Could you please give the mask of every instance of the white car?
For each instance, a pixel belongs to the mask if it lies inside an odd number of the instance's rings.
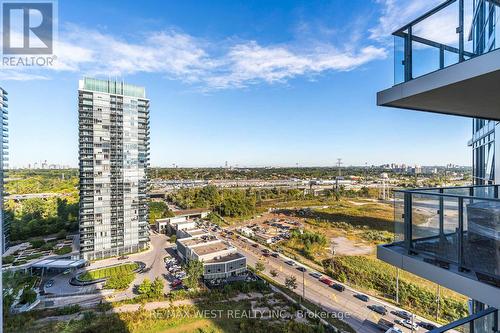
[[[398,320],[397,322],[402,326],[407,328],[412,329],[415,331],[418,330],[418,326],[419,327],[416,323],[412,323],[412,321],[407,319],[403,320]]]
[[[403,331],[401,329],[397,328],[392,328],[388,329],[385,333],[403,333]]]

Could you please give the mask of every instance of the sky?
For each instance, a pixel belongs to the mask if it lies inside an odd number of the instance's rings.
[[[394,81],[393,48],[392,32],[441,1],[435,0],[409,2],[404,0],[262,1],[178,1],[58,0],[58,34],[53,53],[58,57],[52,67],[1,67],[0,84],[9,94],[10,166],[19,167],[44,160],[76,167],[78,163],[78,129],[77,98],[78,80],[85,76],[117,79],[146,87],[147,96],[151,101],[151,166],[222,166],[226,163],[235,166],[332,166],[341,157],[345,165],[381,164],[390,162],[425,165],[471,164],[471,152],[467,142],[471,135],[471,119],[413,111],[376,107],[376,92],[391,87]]]

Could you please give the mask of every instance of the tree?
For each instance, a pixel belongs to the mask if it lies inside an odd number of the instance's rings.
[[[280,274],[275,270],[274,269],[270,271],[270,274],[273,276],[271,277],[276,277]]]
[[[202,275],[203,275],[204,271],[203,263],[201,261],[195,260],[190,260],[187,265],[186,268],[186,273],[187,277],[184,281],[184,285],[185,285],[189,288],[195,288],[198,286],[198,282]]]
[[[36,292],[33,289],[29,288],[25,288],[21,296],[20,301],[21,304],[30,304],[34,302],[36,300],[37,296]]]
[[[150,282],[149,278],[145,278],[142,283],[138,286],[138,293],[141,295],[147,295],[151,293],[152,287],[151,280]]]
[[[153,282],[151,286],[151,293],[150,297],[159,297],[163,295],[163,292],[164,284],[160,277],[156,277]]]
[[[297,288],[296,276],[290,276],[285,279],[285,285],[288,289],[293,290]]]
[[[264,271],[265,270],[265,266],[263,262],[262,261],[258,261],[255,266],[255,269],[257,273],[260,273]]]

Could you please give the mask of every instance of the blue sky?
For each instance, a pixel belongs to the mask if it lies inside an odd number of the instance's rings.
[[[380,164],[388,162],[402,162],[428,165],[452,163],[470,165],[471,153],[466,143],[471,133],[471,119],[376,107],[375,93],[393,84],[392,30],[436,4],[437,0],[411,3],[401,0],[273,1],[109,1],[58,0],[59,34],[55,52],[58,58],[52,68],[1,68],[0,83],[9,93],[11,166],[23,166],[40,160],[76,166],[78,157],[77,98],[78,80],[84,75],[122,78],[128,82],[145,86],[151,102],[151,161],[153,166],[219,166],[225,163],[242,166],[333,165],[339,156],[348,165]]]

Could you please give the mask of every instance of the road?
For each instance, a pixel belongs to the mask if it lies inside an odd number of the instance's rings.
[[[79,270],[71,274],[60,274],[44,278],[44,283],[51,278],[54,282],[50,288],[45,288],[46,292],[51,299],[58,296],[71,295],[79,294],[94,302],[98,297],[102,297],[109,294],[102,289],[102,283],[82,287],[70,285],[69,280],[74,276],[86,270],[95,269],[129,262],[138,261],[144,262],[146,266],[145,272],[136,274],[135,279],[127,290],[115,293],[113,300],[117,301],[138,296],[134,291],[135,285],[139,285],[145,278],[149,278],[151,281],[158,277],[162,278],[164,282],[164,292],[168,293],[170,290],[168,273],[163,258],[169,255],[167,251],[172,247],[166,235],[153,233],[150,236],[151,242],[151,246],[149,250],[139,253],[128,255],[128,259],[124,260],[120,260],[117,258],[111,258],[95,261],[90,266]],[[66,303],[70,304],[72,300],[62,300]],[[75,300],[74,303],[78,303],[83,300]]]
[[[263,245],[256,248],[249,245],[251,241],[244,242],[238,239],[231,241],[247,258],[248,265],[254,266],[257,261],[264,260],[266,268],[264,274],[284,286],[285,278],[289,276],[295,276],[297,280],[297,287],[294,291],[301,296],[303,289],[303,279],[305,282],[305,298],[321,306],[330,313],[348,313],[349,317],[344,320],[358,332],[369,333],[381,333],[380,329],[374,327],[372,323],[377,323],[381,317],[392,322],[400,318],[390,313],[390,311],[401,310],[389,304],[370,297],[369,302],[364,302],[354,297],[358,292],[346,286],[345,292],[339,292],[335,290],[314,278],[308,274],[314,270],[307,268],[308,272],[302,273],[296,267],[290,266],[284,263],[288,258],[280,255],[280,258],[268,257],[264,257],[262,254]],[[366,307],[373,304],[385,306],[389,311],[388,315],[383,316],[376,313]],[[273,278],[269,272],[274,269],[278,272],[278,276]],[[405,333],[411,331],[398,325]],[[417,317],[415,321],[428,321]],[[425,331],[425,330],[419,327],[419,331]]]

